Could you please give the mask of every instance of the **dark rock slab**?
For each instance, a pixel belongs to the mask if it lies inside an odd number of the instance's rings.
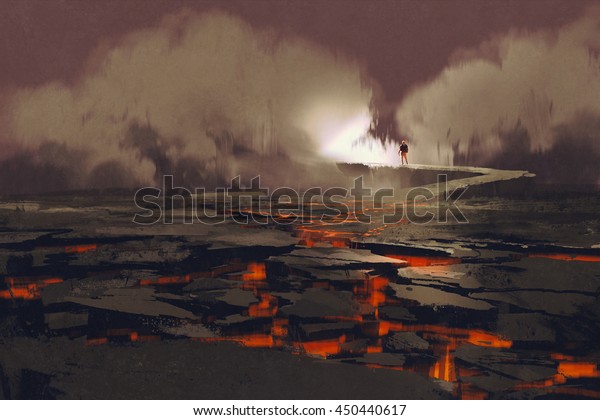
[[[307,289],[296,302],[291,305],[281,307],[280,312],[288,316],[293,315],[306,318],[329,316],[351,316],[357,313],[358,309],[358,305],[353,299],[352,293],[348,292],[326,291],[319,289]]]
[[[413,332],[396,332],[390,334],[385,340],[385,347],[395,350],[425,350],[429,348],[429,342],[423,339]]]

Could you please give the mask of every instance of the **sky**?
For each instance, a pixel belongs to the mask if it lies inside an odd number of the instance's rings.
[[[366,0],[269,0],[213,1],[191,0],[103,0],[99,1],[63,0],[4,0],[0,14],[0,56],[5,58],[0,63],[0,85],[4,87],[40,84],[55,80],[73,81],[83,73],[90,54],[102,43],[111,43],[128,32],[157,25],[163,16],[187,8],[200,11],[217,9],[231,12],[257,28],[273,28],[283,36],[291,34],[301,36],[333,50],[353,55],[366,66],[370,75],[380,84],[386,100],[397,102],[414,85],[428,80],[444,68],[456,50],[475,47],[491,36],[512,29],[536,30],[542,28],[556,28],[577,18],[594,1],[576,0],[379,0],[374,2]]]
[[[178,172],[183,183],[220,184],[237,173],[251,175],[248,169],[259,167],[270,182],[292,182],[299,174],[311,183],[314,165],[324,168],[323,161],[360,159],[394,164],[395,148],[385,148],[364,133],[389,131],[397,139],[407,135],[414,159],[423,163],[472,164],[536,170],[550,183],[600,183],[600,176],[591,161],[580,176],[548,170],[557,158],[576,162],[599,153],[595,136],[600,110],[594,95],[598,86],[593,71],[600,15],[591,1],[542,0],[308,1],[195,1],[119,0],[85,1],[3,0],[0,15],[0,132],[0,176],[20,181],[0,185],[6,191],[104,187],[155,182],[165,171]],[[280,166],[265,163],[264,156],[277,156]],[[576,142],[567,155],[564,145]],[[552,64],[568,55],[568,63]],[[568,82],[575,74],[580,83]],[[571,103],[580,96],[583,105]],[[290,166],[298,172],[289,177]]]

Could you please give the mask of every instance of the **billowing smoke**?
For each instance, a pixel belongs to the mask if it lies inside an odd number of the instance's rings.
[[[403,101],[396,114],[400,131],[408,133],[411,143],[412,162],[446,164],[463,164],[525,169],[535,171],[542,182],[569,184],[600,184],[600,176],[600,97],[600,8],[592,8],[579,20],[552,32],[546,31],[532,33],[514,32],[495,37],[482,45],[476,51],[458,51],[450,64],[437,78],[415,89]]]
[[[117,41],[108,42],[90,55],[89,63],[82,63],[82,74],[76,82],[68,85],[56,82],[33,88],[20,88],[3,100],[1,119],[4,131],[0,140],[0,192],[7,193],[98,187],[127,187],[158,184],[162,174],[174,174],[180,184],[194,187],[224,185],[234,176],[250,177],[260,174],[265,184],[295,186],[332,178],[336,170],[333,161],[325,159],[329,138],[336,138],[336,127],[365,114],[364,124],[368,127],[371,92],[358,63],[301,39],[284,37],[274,31],[257,30],[238,18],[218,12],[200,14],[185,11],[167,17],[156,27],[134,32]]]

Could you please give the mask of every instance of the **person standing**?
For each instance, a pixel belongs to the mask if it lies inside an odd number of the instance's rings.
[[[408,166],[408,160],[407,156],[408,152],[408,145],[406,141],[406,139],[403,139],[401,143],[400,148],[398,152],[401,156],[401,165],[405,164],[404,163],[405,161]]]

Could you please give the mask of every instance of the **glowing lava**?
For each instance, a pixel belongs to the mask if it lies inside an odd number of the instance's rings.
[[[35,300],[40,299],[42,289],[46,286],[52,284],[62,283],[63,279],[52,277],[53,278],[39,277],[7,277],[5,280],[6,285],[8,286],[8,290],[0,290],[0,299],[12,299]]]

